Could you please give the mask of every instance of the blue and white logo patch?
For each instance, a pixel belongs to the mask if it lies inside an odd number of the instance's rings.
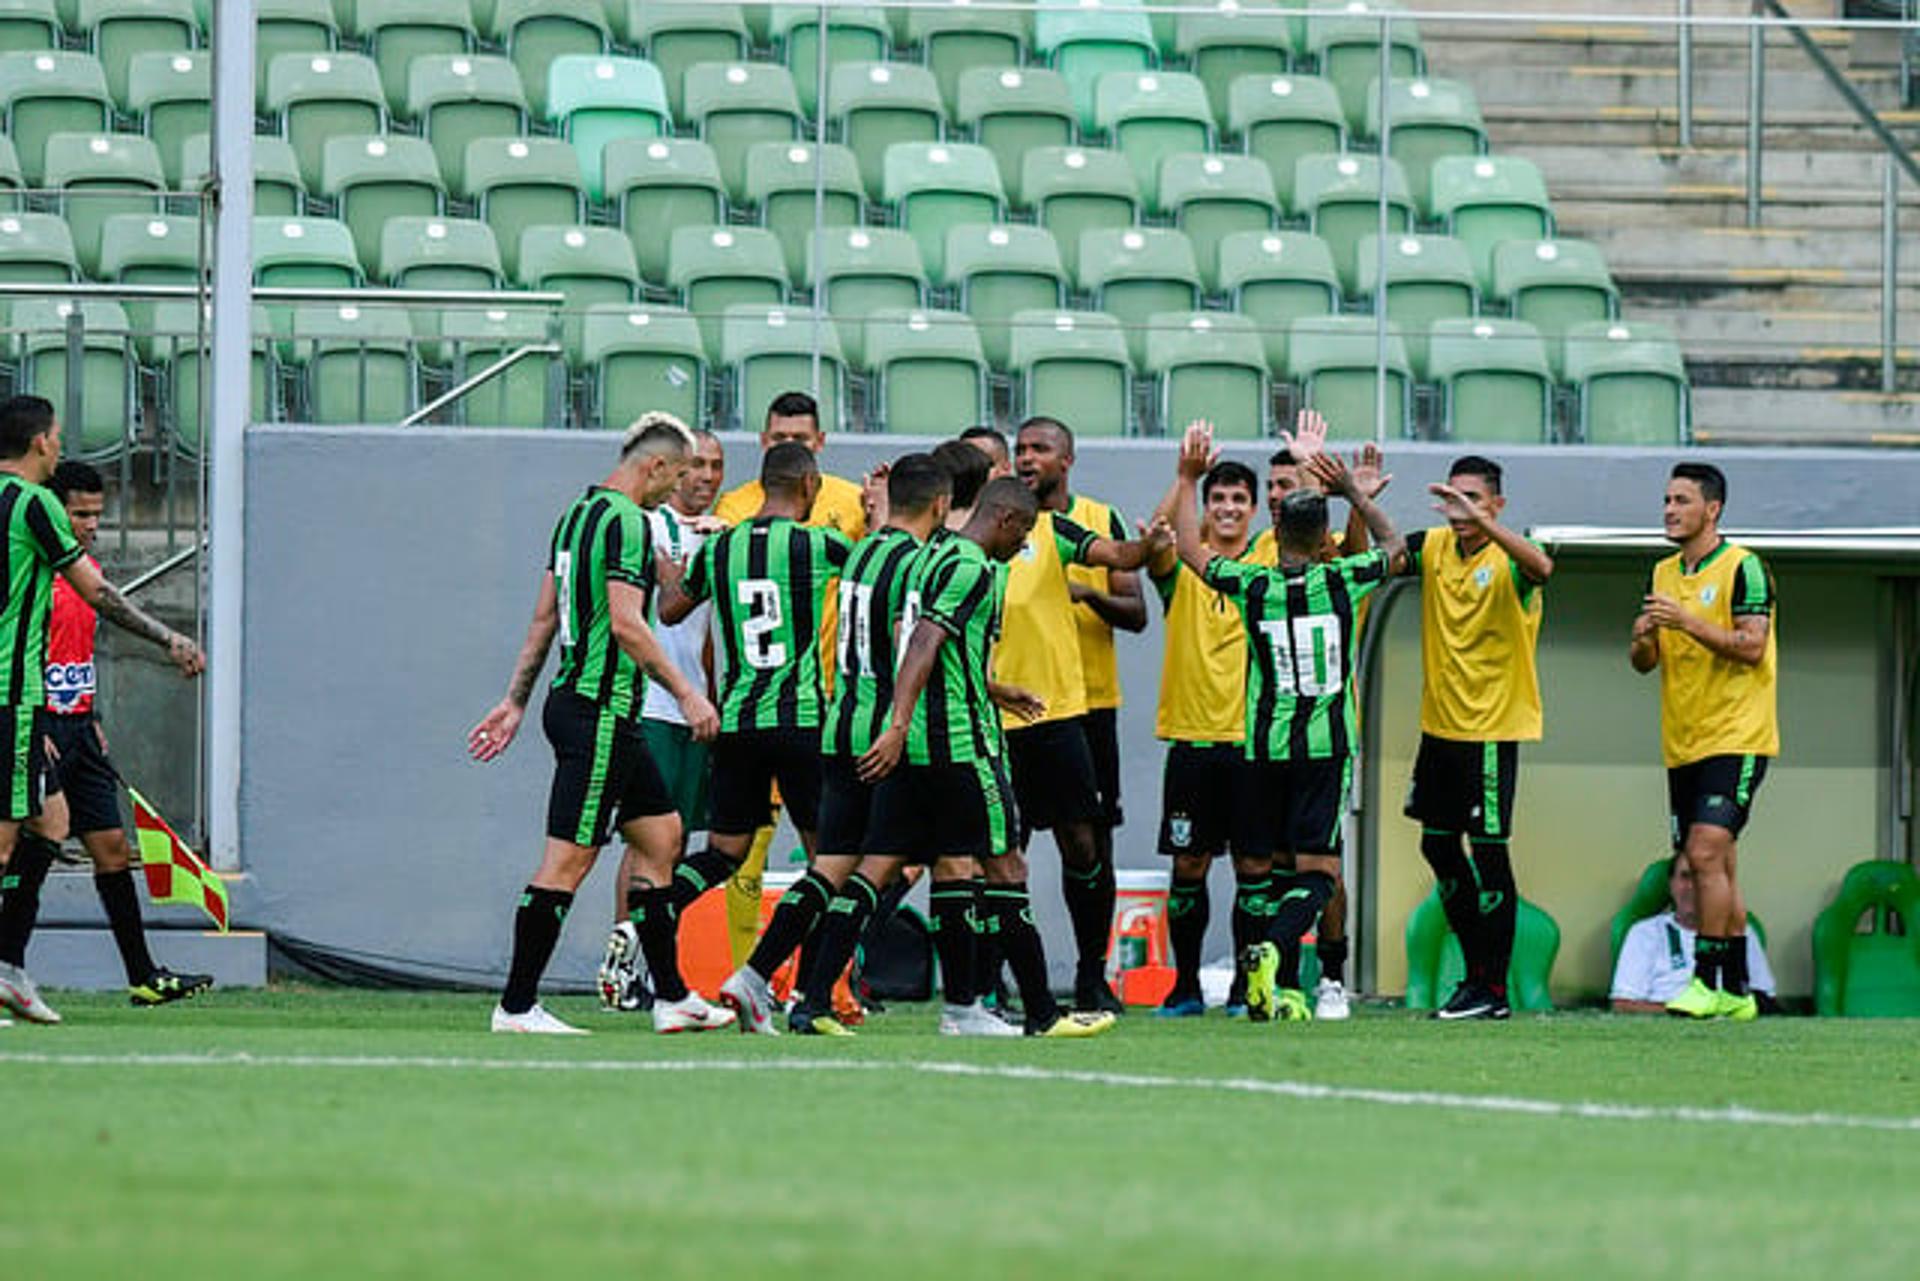
[[[1701,590],[1700,599],[1703,605],[1712,605],[1718,597],[1717,585],[1707,585]]]
[[[1482,566],[1476,570],[1473,576],[1473,580],[1476,586],[1483,591],[1490,587],[1493,577],[1493,572],[1490,566]]]

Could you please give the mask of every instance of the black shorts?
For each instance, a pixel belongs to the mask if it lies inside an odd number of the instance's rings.
[[[1470,839],[1503,840],[1510,838],[1518,768],[1518,743],[1513,741],[1460,741],[1422,734],[1405,811],[1405,815],[1436,831],[1465,833]]]
[[[547,833],[553,839],[595,849],[608,843],[615,825],[675,812],[674,802],[647,747],[639,719],[619,717],[596,703],[565,690],[550,692],[543,711],[543,727],[556,759],[548,806]]]
[[[938,765],[901,764],[874,788],[870,822],[862,852],[869,855],[900,858],[911,863],[929,863],[944,856],[983,859],[1004,855],[1016,848],[1018,813],[1004,763],[997,759]]]
[[[1111,828],[1121,826],[1124,821],[1121,799],[1121,774],[1117,708],[1089,709],[1084,719],[1085,732],[1092,761],[1101,821]]]
[[[751,834],[773,821],[772,790],[777,780],[781,798],[797,830],[810,833],[816,831],[821,791],[821,732],[817,729],[778,729],[725,732],[714,741],[712,767],[710,830],[714,835],[735,836]]]
[[[857,855],[863,851],[869,827],[875,789],[858,778],[858,757],[830,754],[822,760],[815,847],[821,855]]]
[[[1095,821],[1102,813],[1094,764],[1083,718],[1069,718],[1021,728],[1007,732],[1008,766],[1019,813],[1019,843],[1024,848],[1032,831],[1050,829],[1063,823]]]
[[[1239,773],[1233,843],[1235,856],[1259,859],[1287,854],[1322,855],[1338,853],[1342,825],[1346,813],[1351,771],[1350,757],[1279,762],[1245,761]]]
[[[69,812],[72,835],[122,830],[124,825],[118,801],[118,776],[106,754],[97,722],[91,714],[68,715],[50,714],[46,717],[55,758],[50,762],[56,784],[47,790],[64,793]]]
[[[1163,772],[1163,800],[1158,849],[1165,856],[1226,854],[1232,837],[1233,819],[1238,798],[1235,790],[1237,777],[1246,763],[1241,744],[1207,744],[1176,742],[1169,746]]]
[[[0,795],[5,798],[6,820],[17,822],[39,816],[47,796],[59,790],[59,780],[52,773],[46,748],[50,717],[43,707],[15,705],[0,709],[0,718],[7,734],[5,750],[0,750]]]
[[[1766,774],[1770,758],[1752,755],[1718,755],[1668,769],[1668,781],[1671,841],[1675,850],[1684,850],[1688,829],[1695,823],[1722,827],[1737,837],[1749,820],[1752,802]]]

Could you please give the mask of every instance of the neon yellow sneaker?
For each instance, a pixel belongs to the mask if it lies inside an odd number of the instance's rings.
[[[1085,1039],[1100,1035],[1112,1029],[1116,1022],[1116,1015],[1106,1011],[1077,1011],[1062,1014],[1050,1025],[1031,1034],[1039,1037],[1063,1039]]]
[[[1759,1013],[1757,999],[1750,993],[1737,996],[1723,991],[1716,991],[1717,1004],[1716,1015],[1738,1023],[1756,1020]]]
[[[811,1014],[797,1008],[789,1014],[788,1030],[791,1034],[844,1038],[854,1038],[857,1034],[830,1013]]]
[[[1276,1016],[1276,980],[1279,955],[1277,947],[1272,942],[1262,942],[1248,946],[1241,955],[1241,969],[1246,978],[1246,1003],[1248,1020],[1256,1022],[1268,1022]]]
[[[1313,1020],[1313,1011],[1304,992],[1296,989],[1281,989],[1278,993],[1274,1018],[1280,1021],[1293,1021],[1304,1022]]]
[[[1680,994],[1666,1004],[1665,1009],[1671,1015],[1695,1019],[1711,1019],[1720,1014],[1721,993],[1707,986],[1705,982],[1696,976]]]

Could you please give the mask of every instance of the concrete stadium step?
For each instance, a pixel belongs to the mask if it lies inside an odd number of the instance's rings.
[[[1431,21],[1420,24],[1422,41],[1435,74],[1452,74],[1451,69],[1501,70],[1516,66],[1677,66],[1678,55],[1677,27],[1669,25],[1622,25],[1563,22],[1516,23]],[[1736,27],[1699,27],[1694,34],[1695,71],[1745,71],[1750,55],[1746,31]],[[1768,71],[1800,71],[1810,67],[1805,53],[1787,37],[1772,34],[1765,43]],[[1847,32],[1830,30],[1814,33],[1815,44],[1845,70],[1852,60],[1853,40]]]
[[[148,948],[157,964],[175,971],[212,974],[217,988],[263,988],[267,981],[267,940],[264,932],[236,931],[226,934],[202,930],[148,929]],[[26,958],[27,969],[41,988],[110,991],[124,990],[127,978],[110,931],[103,927],[83,928],[38,928],[31,939]]]
[[[1879,375],[1880,318],[1876,311],[1847,311],[1732,309],[1661,306],[1632,301],[1623,310],[1630,320],[1658,322],[1672,327],[1690,362],[1700,366],[1750,366],[1780,370],[1790,376],[1803,367],[1809,371],[1805,386],[1856,385],[1833,377],[1837,368],[1850,373],[1868,366],[1875,386]],[[1901,358],[1909,362],[1920,356],[1920,310],[1900,316]],[[1751,385],[1754,371],[1744,371],[1742,385]]]
[[[1695,147],[1546,143],[1515,146],[1502,153],[1523,156],[1540,167],[1557,201],[1563,191],[1611,191],[1635,198],[1640,192],[1668,192],[1682,199],[1700,191],[1733,190],[1744,196],[1747,161],[1745,147]],[[1877,205],[1882,160],[1865,161],[1859,154],[1827,148],[1790,148],[1768,145],[1762,157],[1763,186],[1767,193],[1794,189],[1870,194]],[[1902,200],[1920,205],[1920,187],[1903,181]]]
[[[1695,438],[1702,443],[1718,445],[1829,445],[1920,446],[1920,391],[1886,396],[1878,393],[1793,390],[1774,388],[1696,388],[1692,397]]]
[[[1670,101],[1656,106],[1624,106],[1596,109],[1517,103],[1483,106],[1483,113],[1495,151],[1519,150],[1538,145],[1647,146],[1676,147],[1678,132],[1677,104]],[[1765,142],[1769,152],[1777,148],[1879,153],[1881,146],[1854,114],[1845,109],[1780,112],[1769,109],[1766,116]],[[1744,149],[1748,113],[1743,108],[1695,108],[1695,147],[1719,149]],[[1904,110],[1882,110],[1879,115],[1909,148],[1920,147],[1920,113]]]
[[[1467,75],[1483,108],[1552,104],[1559,109],[1583,108],[1595,112],[1626,108],[1674,108],[1677,98],[1677,68],[1673,66],[1558,65],[1554,66],[1514,66],[1490,75],[1485,67]],[[1767,116],[1840,110],[1846,106],[1832,85],[1803,59],[1804,70],[1772,70],[1766,77],[1764,99]],[[1704,69],[1694,75],[1694,103],[1699,109],[1745,112],[1749,85],[1745,71]],[[1850,77],[1868,103],[1878,111],[1896,111],[1901,107],[1897,73],[1891,69],[1854,69]],[[1446,65],[1436,59],[1431,66],[1435,74],[1446,74]]]
[[[1631,278],[1666,270],[1680,276],[1729,275],[1767,281],[1801,279],[1809,283],[1853,283],[1860,277],[1878,285],[1882,252],[1880,230],[1785,227],[1686,227],[1653,211],[1629,225],[1585,224],[1577,218],[1561,217],[1562,233],[1591,240],[1600,246],[1616,276]],[[1920,271],[1920,229],[1900,235],[1898,249],[1904,285],[1911,271]]]

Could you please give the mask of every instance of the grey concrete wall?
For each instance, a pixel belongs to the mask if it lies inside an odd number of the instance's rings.
[[[528,619],[550,522],[573,492],[610,469],[615,442],[608,436],[570,433],[254,428],[247,441],[247,583],[241,851],[254,885],[252,925],[427,978],[489,982],[505,972],[511,904],[537,857],[549,760],[535,721],[505,759],[487,768],[465,759],[464,732],[499,696]],[[1920,455],[1759,451],[1711,456],[1730,474],[1733,527],[1920,525]],[[1669,455],[1541,448],[1504,450],[1513,523],[1656,524]],[[1161,752],[1151,733],[1161,635],[1157,620],[1143,637],[1122,639],[1124,793],[1129,819],[1118,844],[1121,866],[1153,866]],[[1165,441],[1092,443],[1082,449],[1074,484],[1137,517],[1149,512],[1170,479],[1173,447]],[[611,904],[609,857],[584,888],[553,973],[563,981],[589,981]],[[1454,449],[1407,445],[1390,452],[1389,512],[1412,527],[1431,519],[1424,484],[1441,476]],[[1054,857],[1045,841],[1034,858],[1037,907],[1058,974],[1069,949]],[[829,443],[827,468],[849,476],[925,441],[844,436]],[[753,476],[757,446],[747,437],[728,441],[729,483]],[[1238,445],[1229,452],[1261,467],[1263,447]],[[1225,911],[1219,911],[1214,949],[1224,950]]]

